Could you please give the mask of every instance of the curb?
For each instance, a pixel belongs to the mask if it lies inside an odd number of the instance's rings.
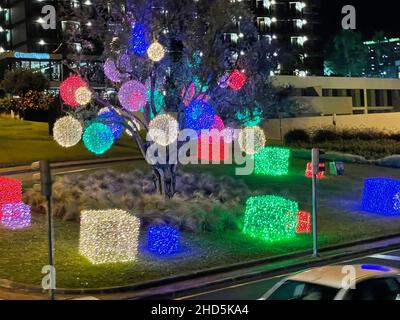
[[[312,255],[312,249],[289,254],[277,256],[221,267],[212,268],[186,274],[178,275],[136,284],[124,286],[93,289],[74,289],[60,288],[56,290],[56,294],[65,295],[93,295],[123,293],[133,291],[144,290],[193,279],[225,273],[258,266],[306,257]],[[316,266],[349,257],[355,257],[365,255],[366,253],[380,251],[384,248],[390,250],[399,248],[400,244],[395,244],[387,247],[379,247],[358,251],[339,254],[332,257],[323,258],[266,271],[246,274],[236,277],[202,285],[193,289],[183,289],[173,293],[164,294],[159,296],[175,298],[177,293],[189,292],[187,290],[197,290],[250,279],[257,279],[257,277],[272,276],[285,270],[300,269],[312,265]],[[391,235],[372,238],[321,248],[319,252],[328,252],[348,248],[359,245],[394,239],[400,237],[400,233]],[[48,291],[38,286],[23,284],[4,279],[0,279],[0,288],[6,289],[12,291],[23,291],[29,293],[38,293],[43,294]],[[144,295],[143,297],[133,298],[136,299],[157,298],[159,295]]]
[[[143,157],[123,157],[119,158],[99,159],[77,161],[59,162],[54,162],[50,165],[52,169],[62,169],[78,167],[85,166],[100,164],[118,163],[122,162],[135,161],[143,160]],[[1,168],[0,173],[2,176],[6,176],[18,174],[29,173],[36,172],[36,170],[31,170],[30,166],[23,166],[11,167],[9,171],[4,171],[8,168]]]

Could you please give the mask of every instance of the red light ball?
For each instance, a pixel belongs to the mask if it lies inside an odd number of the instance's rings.
[[[64,80],[60,86],[60,94],[63,101],[68,105],[74,107],[76,107],[80,105],[76,100],[76,96],[75,95],[77,90],[82,87],[87,87],[87,84],[81,77],[77,76],[69,76],[65,81]]]
[[[228,86],[233,90],[238,91],[243,88],[247,80],[246,75],[238,70],[234,70],[230,75],[228,79]]]

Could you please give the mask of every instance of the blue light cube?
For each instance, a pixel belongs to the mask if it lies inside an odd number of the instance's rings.
[[[362,209],[365,211],[376,213],[384,215],[400,215],[400,181],[392,179],[386,178],[370,178],[364,180],[364,187],[362,203]]]
[[[159,226],[150,226],[148,233],[148,250],[156,254],[161,255],[170,255],[179,252],[180,236],[180,232],[176,229],[168,225],[161,225]]]

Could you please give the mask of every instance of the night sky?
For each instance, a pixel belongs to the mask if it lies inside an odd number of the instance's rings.
[[[400,5],[398,4],[399,0],[380,0],[376,1],[360,0],[321,0],[322,4],[323,36],[328,41],[333,35],[341,30],[341,23],[343,16],[341,13],[342,7],[346,5],[354,5],[357,12],[357,29],[363,33],[363,37],[365,40],[369,40],[375,31],[385,31],[388,37],[400,37]]]

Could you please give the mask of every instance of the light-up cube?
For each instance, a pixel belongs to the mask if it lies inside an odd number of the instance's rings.
[[[275,176],[280,176],[287,175],[289,171],[289,161],[291,152],[290,149],[285,148],[269,147],[264,147],[258,154],[254,155],[255,165],[254,171],[256,175]]]
[[[148,233],[148,250],[159,255],[168,255],[173,254],[179,251],[180,238],[180,234],[178,230],[170,226],[166,225],[162,225],[160,226],[150,226]]]
[[[18,180],[6,177],[0,177],[0,219],[2,215],[2,207],[7,204],[18,203],[22,202],[22,182],[18,181]]]
[[[366,211],[380,214],[389,215],[400,215],[400,180],[396,180],[387,178],[371,178],[369,179],[365,179],[364,184],[363,196],[362,201],[362,209]]]
[[[117,263],[135,261],[137,256],[139,239],[140,225],[140,220],[125,211],[119,210],[107,210],[103,211],[81,211],[81,223],[79,249],[80,254],[84,256],[93,264]]]
[[[319,171],[316,176],[318,180],[324,178],[325,174],[325,165],[324,163],[320,163],[319,166]],[[309,178],[312,178],[313,175],[312,164],[310,161],[307,165],[306,169],[305,176]]]
[[[312,221],[310,212],[302,211],[298,211],[297,218],[297,222],[296,233],[299,234],[306,233],[310,233],[311,231],[311,221]]]
[[[294,201],[289,200],[276,196],[255,196],[248,199],[246,203],[244,227],[244,233],[252,237],[272,242],[286,240],[292,238],[296,235],[296,231],[298,207],[298,203]]]
[[[1,210],[2,212],[1,225],[11,230],[22,229],[30,226],[31,221],[30,206],[23,203],[13,203],[4,205]]]

